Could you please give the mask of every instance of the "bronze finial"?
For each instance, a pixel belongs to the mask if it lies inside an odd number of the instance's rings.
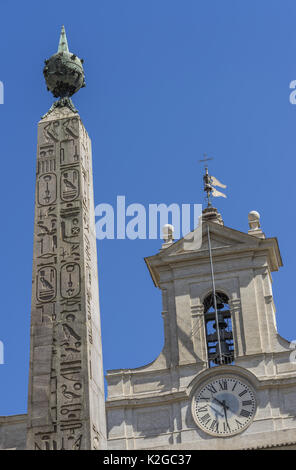
[[[82,66],[83,60],[78,58],[77,56],[69,51],[65,28],[62,26],[57,53],[56,53],[47,60],[45,61],[45,65],[43,71],[48,90],[52,92],[53,96],[60,99],[54,103],[50,111],[56,107],[68,106],[73,112],[77,112],[70,98],[75,93],[81,88],[85,86],[85,81],[83,65]]]

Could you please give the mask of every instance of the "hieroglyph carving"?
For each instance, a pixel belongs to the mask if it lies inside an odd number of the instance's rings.
[[[89,401],[89,391],[91,376],[89,354],[93,342],[92,323],[92,295],[91,288],[94,272],[91,266],[96,266],[97,260],[92,258],[92,251],[89,239],[89,230],[95,230],[94,223],[90,224],[90,171],[89,138],[77,115],[57,120],[45,120],[40,122],[38,139],[34,255],[33,269],[35,282],[32,298],[31,336],[32,350],[48,333],[48,325],[51,329],[51,352],[46,373],[47,387],[43,402],[35,401],[34,397],[40,391],[34,388],[44,379],[44,364],[40,378],[33,366],[30,376],[28,448],[45,450],[56,449],[83,449],[98,447],[104,428],[99,434],[100,423],[92,419]],[[43,420],[39,417],[36,424],[33,415],[45,415]]]
[[[39,177],[38,184],[38,202],[40,206],[50,205],[56,202],[57,194],[57,179],[55,174],[53,173],[49,173],[43,175]]]

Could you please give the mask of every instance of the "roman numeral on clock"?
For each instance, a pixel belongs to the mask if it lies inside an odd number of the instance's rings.
[[[246,418],[250,416],[251,414],[250,412],[244,409],[242,409],[240,413],[240,416],[245,417],[246,417]]]
[[[243,390],[243,391],[239,393],[239,397],[241,397],[247,393],[247,390]]]
[[[247,406],[252,405],[253,401],[252,403],[252,400],[246,400],[242,402],[242,406]]]
[[[212,398],[208,397],[200,396],[198,400],[196,401],[200,400],[204,400],[208,401]]]
[[[197,412],[207,412],[208,411],[207,406],[203,406],[199,408],[198,407]]]
[[[227,380],[221,380],[223,381],[219,381],[219,385],[221,390],[227,390],[227,385],[228,387]]]
[[[226,430],[231,431],[228,421],[226,424],[224,421],[223,426],[223,428],[224,432],[228,431]]]
[[[205,388],[213,394],[217,392],[216,388],[211,384],[210,384]]]
[[[209,429],[213,431],[215,430],[215,432],[218,432],[219,424],[215,419],[214,419],[211,424],[209,428]]]
[[[207,414],[206,414],[200,418],[200,420],[203,424],[207,424],[210,420],[210,416],[208,412]]]

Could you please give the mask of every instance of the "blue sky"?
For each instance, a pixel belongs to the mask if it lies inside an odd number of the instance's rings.
[[[37,123],[54,100],[46,89],[42,73],[44,60],[56,51],[61,25],[65,24],[70,50],[85,59],[86,87],[72,98],[92,139],[93,152],[95,203],[115,203],[117,195],[125,195],[127,203],[192,203],[203,203],[202,169],[198,161],[205,152],[214,157],[210,167],[214,175],[227,184],[228,199],[217,199],[217,205],[227,226],[243,231],[248,231],[247,215],[250,210],[259,210],[265,235],[278,237],[285,267],[272,276],[279,334],[290,340],[296,339],[296,317],[293,304],[295,253],[295,145],[296,107],[289,102],[289,83],[296,78],[296,3],[290,0],[207,0],[122,0],[27,2],[1,1],[0,28],[0,80],[4,83],[5,101],[0,107],[1,194],[2,246],[0,337],[5,347],[5,364],[0,366],[0,415],[26,413],[29,354],[29,341]],[[161,240],[105,240],[98,243],[98,254],[104,369],[137,367],[153,360],[160,352],[163,342],[160,292],[154,287],[143,258],[158,252]]]

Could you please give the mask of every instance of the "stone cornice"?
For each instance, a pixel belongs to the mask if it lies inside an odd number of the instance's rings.
[[[0,416],[0,426],[5,425],[12,425],[20,423],[26,423],[27,421],[27,414],[17,414],[19,415]]]
[[[250,235],[244,234],[236,232],[241,235],[242,240],[236,243],[212,248],[213,257],[216,265],[225,258],[229,261],[237,259],[242,260],[242,257],[266,256],[268,265],[270,271],[277,271],[282,265],[282,260],[276,238],[258,239]],[[199,269],[202,264],[208,264],[208,249],[201,249],[194,251],[178,251],[178,247],[182,240],[180,240],[168,248],[157,254],[149,257],[144,258],[155,286],[160,287],[160,272],[177,268],[194,265],[198,262]],[[225,227],[219,227],[217,232],[225,230]],[[235,232],[231,229],[227,229]]]
[[[135,394],[131,396],[125,397],[107,399],[106,404],[106,409],[128,407],[141,407],[155,405],[153,404],[161,405],[178,402],[179,401],[187,400],[188,396],[185,389],[181,390],[172,392],[171,391],[162,393],[156,392],[149,392],[149,394]]]
[[[119,396],[112,398],[108,398],[106,401],[106,409],[127,407],[131,408],[158,405],[162,405],[171,403],[175,403],[179,401],[187,401],[191,399],[190,395],[194,386],[193,387],[189,386],[178,391],[170,392],[172,391],[164,392],[156,391],[152,392],[135,394],[127,396]],[[291,377],[259,379],[256,378],[256,389],[258,390],[283,388],[296,386],[296,377],[290,376]],[[197,376],[192,382],[197,381],[201,377]]]

